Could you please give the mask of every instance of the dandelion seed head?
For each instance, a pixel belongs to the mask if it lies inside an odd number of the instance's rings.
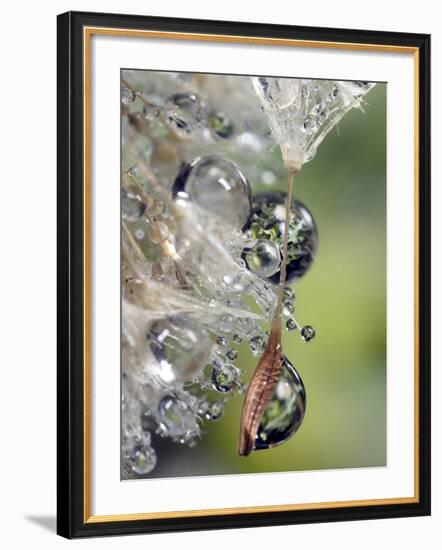
[[[268,122],[273,139],[279,144],[286,170],[297,173],[305,163],[310,161],[315,157],[318,148],[327,134],[331,131],[347,112],[353,108],[361,108],[363,103],[363,97],[372,89],[375,84],[367,82],[351,81],[332,81],[262,77],[252,77],[253,86],[262,106]]]

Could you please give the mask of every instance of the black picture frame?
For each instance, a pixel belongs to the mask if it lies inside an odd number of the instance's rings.
[[[200,20],[94,13],[70,12],[58,16],[57,101],[58,160],[57,175],[58,180],[57,265],[58,275],[57,298],[58,327],[57,378],[57,449],[58,459],[57,476],[57,533],[68,538],[210,529],[265,526],[288,524],[430,515],[430,35],[416,34]],[[84,31],[85,27],[98,27],[223,35],[340,43],[378,45],[413,48],[418,59],[419,121],[417,136],[419,151],[418,181],[419,249],[418,265],[419,283],[418,333],[419,337],[418,372],[419,401],[418,416],[419,443],[418,450],[418,497],[415,502],[343,507],[186,517],[99,521],[90,521],[85,512],[85,440],[84,435],[85,403],[89,396],[84,385],[85,327],[84,288],[85,261],[84,126]]]

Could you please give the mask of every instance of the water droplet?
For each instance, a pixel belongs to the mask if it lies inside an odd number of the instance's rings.
[[[238,353],[237,351],[233,349],[228,349],[226,353],[226,357],[230,360],[233,361],[238,357]]]
[[[129,461],[131,465],[132,471],[138,475],[144,475],[149,473],[155,468],[157,461],[157,456],[155,450],[151,447],[143,445],[138,445],[133,447],[130,453],[129,457]]]
[[[189,406],[186,402],[173,395],[167,395],[160,400],[158,407],[158,411],[161,422],[161,426],[164,432],[171,437],[179,437],[188,434],[186,435],[196,434],[198,429],[196,421],[196,414]]]
[[[283,443],[293,436],[299,428],[303,420],[306,408],[306,395],[303,383],[296,370],[286,357],[284,357],[283,370],[280,378],[274,390],[273,396],[263,414],[257,434],[254,447],[255,451],[274,447]]]
[[[146,206],[141,200],[139,196],[123,188],[122,191],[121,205],[122,207],[122,218],[126,221],[130,222],[132,221],[136,221],[142,217],[145,211]]]
[[[218,137],[225,139],[229,138],[233,135],[234,129],[233,123],[227,115],[221,112],[212,112],[209,116],[209,125],[213,133]]]
[[[198,158],[183,167],[175,180],[172,191],[174,198],[178,196],[181,198],[185,196],[200,207],[221,217],[236,228],[242,228],[250,215],[251,203],[251,195],[250,186],[247,180],[236,165],[232,162],[217,155],[212,155]]]
[[[123,87],[121,91],[121,100],[124,105],[128,105],[134,102],[136,97],[135,93],[127,87]]]
[[[238,378],[238,371],[231,365],[224,365],[222,366],[215,366],[212,371],[211,379],[213,388],[217,391],[221,393],[226,393],[231,391],[237,382]]]
[[[143,115],[146,120],[150,121],[154,120],[158,118],[160,114],[160,110],[159,107],[153,104],[149,104],[151,105],[145,105],[143,108]]]
[[[214,421],[218,420],[223,416],[224,410],[224,401],[220,400],[216,401],[214,401],[210,403],[206,414],[206,418],[209,420]]]
[[[301,335],[304,340],[304,341],[308,342],[312,340],[315,336],[315,331],[313,327],[309,325],[307,325],[301,328]]]
[[[190,317],[185,315],[165,318],[155,321],[151,326],[147,336],[147,341],[150,349],[157,361],[156,368],[156,374],[165,382],[192,380],[206,365],[211,347],[211,341],[205,329],[200,326]]]
[[[219,346],[224,347],[227,345],[227,339],[223,336],[217,336],[216,338],[216,342]]]
[[[243,252],[243,257],[250,271],[259,276],[264,278],[268,278],[274,274],[279,270],[281,262],[281,254],[279,246],[275,243],[269,240],[259,239],[252,248],[246,248]]]
[[[302,277],[311,266],[317,253],[318,239],[316,224],[312,215],[305,205],[295,198],[292,203],[289,227],[289,234],[287,268],[287,283]],[[277,245],[281,252],[285,227],[285,206],[286,192],[265,192],[258,193],[253,197],[252,212],[248,224],[244,227],[244,231],[250,230],[253,237],[268,240]],[[278,270],[267,279],[278,285],[279,279],[279,267]]]
[[[249,339],[249,348],[253,355],[257,355],[260,354],[263,348],[265,343],[264,338],[262,335],[256,335]]]
[[[295,320],[291,318],[289,318],[286,323],[286,328],[288,332],[292,332],[297,329],[297,324]]]
[[[294,305],[292,301],[288,300],[284,300],[283,302],[283,306],[284,314],[286,315],[290,315],[294,313]]]
[[[328,115],[328,111],[324,109],[320,111],[317,116],[317,122],[318,126],[322,124],[326,120]]]
[[[166,103],[166,112],[168,124],[179,134],[185,136],[190,134],[196,129],[204,125],[206,121],[206,111],[204,102],[195,94],[189,93],[181,93],[171,96]]]
[[[302,126],[305,132],[309,134],[313,134],[317,129],[316,118],[312,115],[307,115],[304,119]]]
[[[207,400],[203,399],[199,401],[198,406],[198,414],[203,415],[205,415],[206,414],[209,407],[209,403]]]
[[[234,342],[237,344],[241,344],[243,340],[243,337],[239,334],[234,334],[233,337]]]

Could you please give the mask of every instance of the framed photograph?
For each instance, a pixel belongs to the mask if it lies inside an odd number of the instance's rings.
[[[425,515],[430,513],[430,43],[429,35],[71,12],[58,16],[58,533],[67,538]]]

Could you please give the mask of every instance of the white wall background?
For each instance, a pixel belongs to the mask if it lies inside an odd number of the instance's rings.
[[[55,148],[56,144],[56,14],[69,10],[104,11],[182,17],[432,33],[433,133],[433,282],[442,280],[441,238],[442,220],[438,206],[442,204],[441,122],[442,56],[441,15],[433,1],[388,3],[383,0],[370,0],[366,5],[349,0],[294,2],[279,0],[268,2],[228,0],[210,2],[163,0],[157,4],[138,0],[41,1],[8,1],[2,6],[0,107],[1,162],[0,227],[2,260],[0,274],[1,358],[0,429],[0,539],[4,548],[52,548],[75,544],[82,548],[117,547],[206,548],[247,547],[257,549],[286,544],[299,548],[356,549],[383,549],[393,545],[403,550],[419,547],[437,548],[442,538],[442,404],[438,390],[441,386],[442,338],[442,304],[441,285],[433,284],[433,517],[422,518],[202,532],[77,541],[72,543],[55,536],[55,436],[56,222]]]

